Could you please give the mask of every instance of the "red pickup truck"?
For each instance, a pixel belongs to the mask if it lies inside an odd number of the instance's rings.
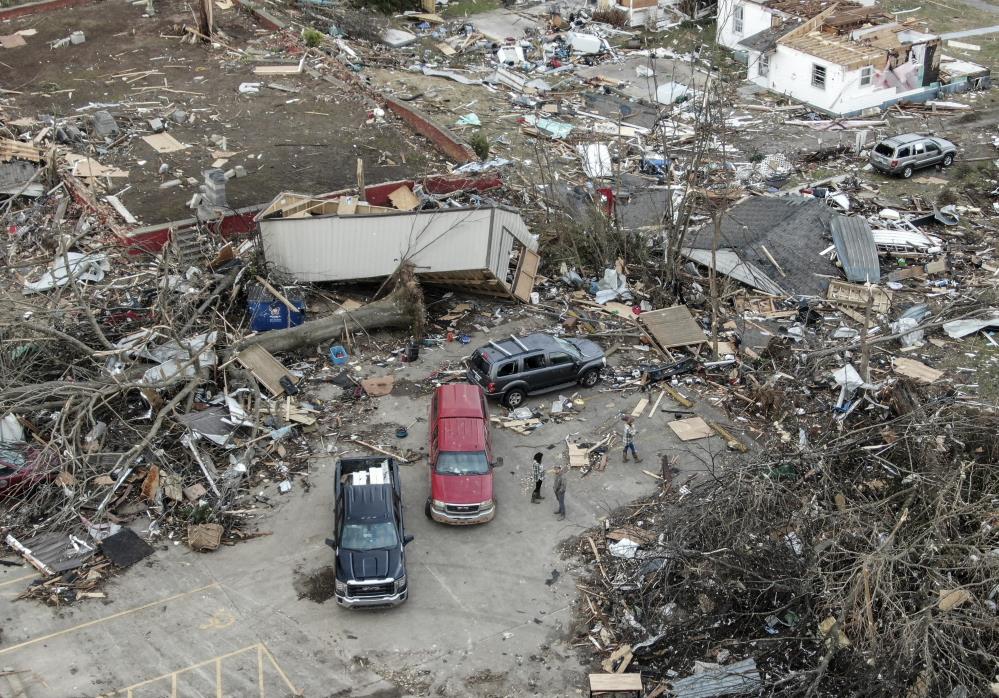
[[[443,385],[436,390],[431,403],[429,452],[431,491],[424,510],[427,516],[438,522],[459,525],[486,523],[494,518],[496,505],[493,487],[493,458],[489,428],[489,418],[484,393],[479,386],[467,384]]]

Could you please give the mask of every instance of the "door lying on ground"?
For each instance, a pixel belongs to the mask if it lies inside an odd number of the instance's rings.
[[[539,265],[540,259],[538,254],[530,250],[523,248],[520,252],[520,257],[516,272],[513,279],[512,290],[514,296],[519,300],[526,303],[530,303],[530,295],[533,289]]]

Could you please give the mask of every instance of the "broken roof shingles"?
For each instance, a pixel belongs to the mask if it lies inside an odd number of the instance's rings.
[[[826,237],[830,220],[835,213],[818,199],[795,196],[781,197],[753,197],[731,207],[722,217],[720,248],[736,251],[740,259],[768,275],[773,281],[792,295],[801,296],[824,296],[828,285],[828,277],[840,277],[840,272],[833,263],[819,254],[828,244]],[[711,250],[714,227],[707,225],[697,230],[688,245],[696,250]],[[780,266],[778,270],[770,257]]]
[[[740,41],[739,45],[751,51],[766,52],[773,50],[776,46],[778,40],[786,34],[799,26],[803,21],[799,19],[791,19],[777,26],[765,29]]]

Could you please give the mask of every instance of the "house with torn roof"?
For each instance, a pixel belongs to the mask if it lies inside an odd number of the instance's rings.
[[[790,0],[720,0],[716,41],[746,57],[748,81],[802,103],[819,112],[835,116],[848,116],[906,101],[921,102],[936,98],[942,92],[960,91],[970,86],[987,87],[988,83],[968,81],[966,76],[983,74],[965,66],[953,80],[950,72],[941,70],[941,63],[952,60],[942,56],[940,38],[899,22],[877,8],[862,6],[852,2],[826,3]]]
[[[539,264],[538,242],[516,210],[506,206],[458,207],[417,210],[375,206],[351,197],[312,196],[283,192],[256,216],[266,264],[303,282],[377,280],[393,275],[403,263],[411,264],[421,281],[464,289],[473,292],[529,302]]]

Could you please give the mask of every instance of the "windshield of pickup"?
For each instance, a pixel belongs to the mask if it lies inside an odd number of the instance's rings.
[[[558,337],[554,337],[555,341],[565,350],[578,359],[582,356],[579,350],[576,346],[569,342],[563,339]]]
[[[387,521],[382,522],[362,523],[349,523],[344,526],[340,544],[342,548],[349,550],[362,551],[396,547],[398,543],[398,537],[394,523]]]
[[[485,453],[481,451],[477,452],[439,452],[436,468],[437,474],[452,475],[480,475],[489,473],[489,465]]]

